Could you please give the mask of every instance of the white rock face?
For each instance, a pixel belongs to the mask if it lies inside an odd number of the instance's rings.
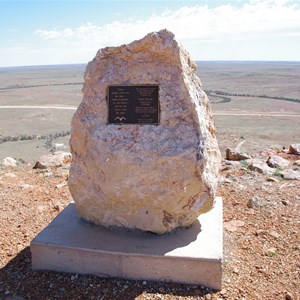
[[[110,47],[99,50],[95,58],[87,66],[83,91],[83,100],[73,118],[70,144],[73,159],[69,179],[69,187],[79,212],[86,219],[106,227],[117,226],[154,232],[161,234],[177,228],[191,225],[201,213],[209,211],[213,206],[220,163],[220,154],[215,135],[215,129],[212,119],[209,101],[201,86],[200,80],[195,74],[196,66],[186,51],[177,42],[171,32],[163,31],[146,35],[143,39],[118,47]],[[135,85],[138,84],[159,84],[160,120],[159,125],[117,124],[108,124],[107,90],[109,85]]]
[[[1,165],[5,167],[16,167],[18,163],[17,162],[14,158],[10,157],[5,157],[7,158],[4,158]]]
[[[48,154],[41,156],[39,160],[38,160],[33,168],[36,169],[45,169],[55,167],[60,167],[71,162],[71,158],[72,160],[71,153],[62,151],[57,151],[52,154]]]
[[[267,163],[269,167],[276,168],[281,168],[283,169],[288,167],[290,163],[289,162],[289,161],[277,155],[275,155],[273,154],[268,157]]]
[[[289,152],[293,154],[300,155],[300,144],[292,144],[291,146],[290,144]]]

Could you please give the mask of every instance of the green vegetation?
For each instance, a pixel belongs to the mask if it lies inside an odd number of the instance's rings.
[[[241,160],[240,163],[244,168],[248,168],[249,165],[247,161],[243,160]]]
[[[47,135],[42,135],[40,136],[35,134],[29,135],[24,135],[12,136],[8,136],[0,137],[0,143],[10,142],[28,140],[46,140],[46,147],[50,144],[52,148],[52,141],[57,138],[60,137],[62,137],[70,135],[70,130],[66,130],[68,131],[55,132],[57,133],[51,133]]]
[[[274,176],[276,176],[282,178],[282,169],[280,168],[276,168],[275,173],[274,171]]]
[[[264,98],[271,99],[288,101],[293,102],[300,103],[300,99],[290,98],[289,97],[277,96],[260,95],[244,94],[238,93],[226,92],[218,90],[210,90],[206,91],[207,95],[210,95],[223,97],[224,101],[220,103],[230,102],[231,100],[231,98],[224,96],[232,96],[237,97],[235,96],[241,97],[245,97]]]
[[[47,84],[31,85],[17,85],[19,84],[13,85],[8,85],[10,86],[0,88],[0,90],[20,89],[27,88],[47,87],[48,86],[59,86],[76,85],[83,85],[83,82],[73,82],[69,83],[51,83]]]
[[[209,90],[205,91],[207,95],[207,96],[211,97],[210,96],[216,97],[221,99],[222,100],[217,103],[227,103],[231,101],[231,98],[229,97],[221,96],[213,91]]]

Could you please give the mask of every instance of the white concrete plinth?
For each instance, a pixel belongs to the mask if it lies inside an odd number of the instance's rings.
[[[222,198],[217,196],[215,208],[208,213],[201,215],[195,223],[189,228],[179,229],[174,232],[162,235],[143,232],[129,232],[125,230],[108,229],[90,224],[84,221],[77,212],[73,202],[68,206],[41,232],[31,241],[32,265],[33,270],[47,270],[83,274],[93,274],[102,277],[114,277],[130,279],[162,281],[204,285],[217,290],[221,290],[222,280],[223,238],[222,211]]]

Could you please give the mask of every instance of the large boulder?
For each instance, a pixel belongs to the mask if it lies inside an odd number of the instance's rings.
[[[218,148],[209,101],[196,74],[196,65],[185,50],[178,43],[171,32],[163,31],[148,34],[142,39],[117,47],[109,47],[99,50],[96,57],[87,65],[83,90],[83,100],[73,117],[70,143],[73,160],[71,166],[69,180],[69,187],[78,211],[85,219],[107,227],[118,226],[163,234],[177,228],[191,225],[201,213],[205,213],[213,207],[221,156]],[[117,124],[109,122],[108,89],[111,85],[126,86],[142,84],[159,86],[159,124]],[[117,118],[121,122],[125,119]]]

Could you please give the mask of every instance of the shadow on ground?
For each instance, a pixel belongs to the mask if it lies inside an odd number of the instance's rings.
[[[31,257],[30,248],[28,247],[23,250],[5,266],[0,271],[0,300],[43,299],[93,299],[110,300],[149,299],[157,299],[158,295],[169,295],[170,299],[180,296],[182,297],[195,296],[194,298],[215,292],[205,287],[194,285],[186,285],[182,284],[127,280],[114,278],[101,278],[91,275],[81,275],[43,271],[35,271],[31,270]]]

